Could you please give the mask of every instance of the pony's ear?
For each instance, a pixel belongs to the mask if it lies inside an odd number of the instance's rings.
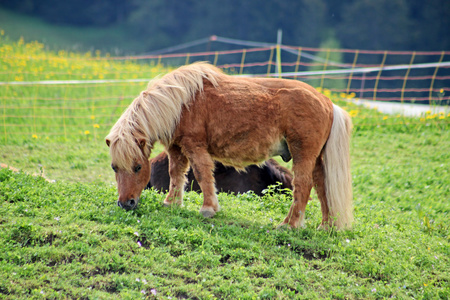
[[[142,151],[144,151],[146,143],[146,140],[144,139],[141,139],[137,140],[138,145]]]
[[[110,147],[110,145],[111,141],[108,139],[105,140],[107,146]]]

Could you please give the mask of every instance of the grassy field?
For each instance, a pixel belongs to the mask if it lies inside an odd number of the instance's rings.
[[[212,219],[204,219],[198,214],[203,198],[195,193],[186,193],[185,207],[164,208],[161,204],[165,195],[145,190],[138,210],[127,212],[116,206],[117,194],[107,148],[103,140],[109,125],[143,87],[136,84],[124,92],[120,86],[83,87],[80,94],[66,87],[54,87],[51,92],[40,87],[36,93],[18,86],[9,95],[2,90],[2,120],[0,148],[0,161],[25,171],[17,173],[4,169],[0,170],[0,293],[0,299],[137,299],[141,298],[158,299],[374,299],[387,298],[448,299],[450,295],[450,152],[450,116],[427,114],[419,118],[383,115],[374,110],[361,108],[340,99],[349,96],[327,94],[353,116],[354,132],[351,147],[355,224],[352,230],[341,232],[317,230],[322,215],[315,194],[306,211],[306,228],[297,230],[275,230],[290,208],[291,196],[273,194],[270,189],[262,198],[252,194],[234,195],[219,194],[222,210]],[[50,98],[57,103],[70,102],[70,109],[58,111],[69,117],[84,109],[85,118],[72,118],[70,131],[56,122],[57,113],[51,118],[36,118],[52,112],[46,105],[16,105],[13,112],[14,101],[24,101],[28,96],[40,102]],[[105,78],[112,78],[126,67],[153,74],[165,71],[152,66],[108,62],[109,69],[99,60],[82,59],[81,55],[76,61],[86,66],[95,62]],[[90,106],[79,100],[85,97],[94,98],[96,88],[116,105],[118,98],[121,102],[103,114],[89,113]],[[43,66],[42,74],[49,74],[51,80],[68,74],[72,64],[69,59],[67,67],[52,75],[51,66]],[[10,45],[13,52],[26,51],[26,43],[3,43],[2,49]],[[19,74],[27,74],[27,80],[37,80],[28,67],[33,62],[27,61]],[[35,121],[36,132],[27,118],[13,118],[14,113],[21,116],[29,113],[30,108]],[[22,66],[14,59],[8,63],[4,55],[0,66]],[[54,183],[29,174],[43,172]],[[72,76],[92,75],[92,69],[85,69]],[[3,69],[2,76],[12,76],[9,70]],[[64,61],[72,54],[59,53]],[[41,52],[49,57],[59,54]]]

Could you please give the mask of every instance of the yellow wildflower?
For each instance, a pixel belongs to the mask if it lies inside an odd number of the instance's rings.
[[[89,135],[90,133],[89,129],[88,131],[87,129],[84,133],[85,135]]]
[[[99,124],[94,124],[93,127],[95,128],[99,128],[100,127]]]
[[[388,118],[388,116],[384,116],[383,119],[383,120],[387,120]]]
[[[351,117],[354,117],[358,115],[358,110],[351,110],[349,113]]]
[[[37,139],[39,137],[35,134],[33,134],[32,137],[33,139]]]

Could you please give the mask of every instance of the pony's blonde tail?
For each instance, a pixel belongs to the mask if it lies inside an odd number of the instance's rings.
[[[350,116],[341,108],[333,104],[334,112],[333,122],[329,138],[325,146],[323,159],[324,163],[325,183],[325,188],[330,217],[334,226],[338,229],[350,228],[353,221],[352,201],[353,202],[351,173],[350,172],[350,140],[352,125]]]

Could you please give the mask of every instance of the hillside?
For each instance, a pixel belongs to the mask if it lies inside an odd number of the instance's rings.
[[[105,27],[76,27],[68,25],[56,25],[45,22],[41,18],[17,13],[0,7],[0,29],[5,31],[12,41],[23,37],[26,42],[37,41],[43,43],[50,49],[54,50],[77,51],[82,52],[98,50],[105,52],[113,53],[118,55],[124,52],[131,53],[139,53],[145,50],[142,44],[135,40],[129,39],[126,30],[122,27],[113,25]]]

